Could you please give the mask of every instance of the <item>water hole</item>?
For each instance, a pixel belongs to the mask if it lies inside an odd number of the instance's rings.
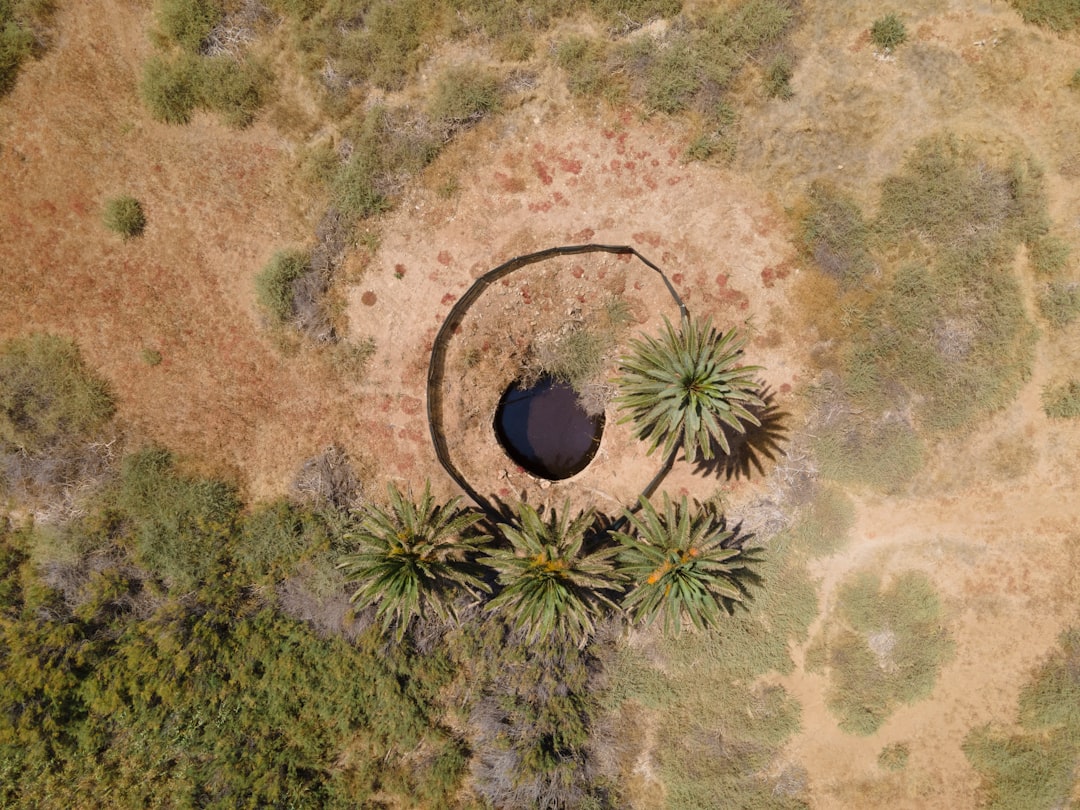
[[[603,413],[593,416],[587,415],[572,387],[546,375],[533,385],[524,388],[519,380],[511,384],[503,395],[496,410],[494,424],[496,435],[509,456],[520,466],[532,474],[548,480],[565,480],[586,468],[598,449],[605,421]]]

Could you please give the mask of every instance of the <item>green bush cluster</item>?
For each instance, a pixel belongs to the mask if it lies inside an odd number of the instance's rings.
[[[806,208],[799,215],[799,239],[806,256],[815,261],[818,267],[847,287],[856,284],[874,270],[875,264],[870,248],[871,230],[856,202],[834,186],[817,180],[808,187]]]
[[[76,345],[69,340],[49,334],[32,334],[25,337],[11,339],[0,345],[0,445],[32,452],[44,451],[67,442],[85,439],[104,424],[113,414],[114,407],[107,383],[87,368]]]
[[[998,810],[1009,808],[1044,808],[1068,806],[1076,788],[1076,764],[1080,759],[1080,628],[1073,627],[1060,634],[1058,645],[1035,670],[1030,681],[1021,691],[1019,699],[1019,733],[991,725],[980,726],[969,733],[963,744],[965,755],[982,777],[981,806]]]
[[[225,13],[222,4],[216,0],[158,0],[156,11],[157,22],[162,34],[191,53],[197,53],[213,29],[223,18]]]
[[[450,69],[439,77],[428,105],[429,116],[447,131],[463,128],[498,110],[501,103],[502,83],[498,75],[492,71],[475,65],[466,65]]]
[[[876,46],[886,51],[891,51],[904,42],[907,37],[906,27],[896,14],[891,13],[874,21],[870,30],[871,39]]]
[[[171,124],[187,124],[196,108],[218,113],[228,125],[241,128],[251,123],[264,102],[270,77],[264,66],[252,60],[237,61],[228,56],[203,57],[183,53],[171,57],[154,56],[145,64],[140,85],[141,97],[154,119]]]
[[[146,219],[140,202],[128,194],[107,200],[103,213],[103,222],[107,228],[121,235],[125,240],[141,235],[146,225]]]
[[[1080,283],[1072,282],[1054,281],[1047,285],[1040,294],[1037,300],[1039,311],[1054,329],[1062,329],[1075,321],[1080,312]]]
[[[9,92],[14,86],[20,67],[24,60],[34,55],[41,45],[33,32],[35,26],[43,25],[48,21],[53,9],[52,4],[43,0],[0,0],[0,97]]]
[[[1072,31],[1080,24],[1080,3],[1075,0],[1010,0],[1011,5],[1018,11],[1026,22],[1042,26],[1058,32]]]
[[[830,680],[826,703],[837,716],[841,728],[851,733],[865,735],[874,733],[900,704],[913,702],[929,695],[943,664],[952,656],[954,645],[944,624],[940,602],[932,583],[923,573],[911,571],[900,575],[885,586],[875,573],[858,573],[840,587],[836,618],[824,637],[824,660]]]
[[[289,322],[294,313],[294,283],[310,270],[310,257],[307,252],[293,249],[277,251],[255,279],[256,296],[259,304],[269,316],[274,326],[281,326]]]
[[[1071,419],[1080,417],[1080,380],[1072,380],[1060,385],[1049,385],[1044,388],[1042,394],[1043,409],[1047,416],[1056,419]]]
[[[61,595],[44,586],[26,552],[27,534],[2,531],[0,543],[0,644],[5,676],[0,682],[0,806],[18,808],[115,803],[138,805],[169,804],[206,807],[269,806],[345,808],[391,801],[448,807],[459,787],[466,757],[461,743],[440,727],[432,697],[446,687],[451,673],[443,657],[415,656],[407,649],[385,649],[373,633],[352,643],[317,636],[309,627],[287,618],[253,594],[230,583],[227,571],[192,594],[162,597],[148,595],[136,571],[113,549],[110,566],[95,565],[80,592],[80,604],[72,612]],[[101,531],[122,532],[124,523],[113,521]]]

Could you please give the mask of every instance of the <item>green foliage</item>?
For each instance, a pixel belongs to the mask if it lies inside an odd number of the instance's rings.
[[[530,504],[520,503],[514,523],[499,523],[499,529],[512,548],[493,550],[483,561],[497,572],[501,591],[487,604],[487,610],[505,617],[507,624],[523,633],[529,642],[558,638],[583,646],[594,632],[597,619],[617,607],[611,597],[621,589],[612,560],[617,548],[584,550],[589,534],[595,523],[595,515],[590,509],[571,520],[568,500],[560,513],[552,509],[545,521]]]
[[[607,48],[604,42],[579,35],[575,35],[559,42],[555,51],[555,63],[565,72],[568,89],[574,96],[589,97],[600,96],[609,85],[610,75],[607,66]]]
[[[1011,5],[1018,11],[1026,22],[1042,26],[1058,32],[1070,31],[1080,25],[1080,0],[1010,0]]]
[[[589,0],[589,7],[599,16],[612,23],[624,23],[628,19],[640,25],[658,18],[672,18],[681,12],[682,4],[681,0]]]
[[[201,59],[199,65],[197,91],[200,106],[219,114],[224,122],[232,127],[241,128],[249,125],[265,102],[266,89],[271,79],[269,71],[260,63],[249,60],[238,61],[228,56],[217,56]]]
[[[618,383],[620,393],[616,400],[621,409],[631,411],[625,419],[635,421],[635,436],[651,442],[650,452],[663,442],[665,454],[681,443],[687,460],[693,462],[700,451],[705,459],[713,459],[715,441],[726,455],[730,450],[725,428],[744,434],[746,423],[760,426],[760,421],[749,408],[762,407],[763,403],[755,392],[758,386],[753,377],[758,367],[736,365],[746,339],[733,329],[723,334],[712,328],[711,319],[700,321],[684,317],[677,333],[665,316],[665,331],[659,340],[649,335],[631,342],[633,353],[620,359]]]
[[[152,117],[167,124],[188,124],[194,110],[198,105],[198,58],[186,54],[174,59],[158,56],[152,57],[144,66],[140,86],[140,94]]]
[[[1057,281],[1047,285],[1040,294],[1037,301],[1040,312],[1053,328],[1061,329],[1073,322],[1080,313],[1080,283]]]
[[[232,552],[238,573],[254,582],[275,583],[293,573],[299,561],[315,550],[327,545],[327,529],[316,515],[286,500],[277,500],[259,508],[244,518]]]
[[[12,339],[0,345],[0,445],[37,452],[58,446],[68,441],[86,438],[99,428],[113,415],[113,404],[107,383],[87,369],[75,344],[61,337],[44,334],[33,334]]]
[[[157,9],[157,22],[164,35],[191,53],[197,53],[207,37],[224,15],[224,11],[218,0],[158,0]]]
[[[1038,274],[1052,276],[1065,268],[1070,252],[1070,246],[1063,240],[1054,236],[1043,234],[1029,242],[1029,261]]]
[[[1058,386],[1049,385],[1043,388],[1042,397],[1043,409],[1047,416],[1056,419],[1071,419],[1080,417],[1080,381],[1075,379]]]
[[[606,675],[610,690],[603,700],[611,713],[607,719],[623,749],[649,744],[669,807],[713,809],[722,795],[725,807],[784,809],[809,807],[805,774],[796,767],[779,769],[784,743],[799,727],[799,703],[765,674],[792,671],[790,648],[794,642],[803,641],[818,610],[816,589],[794,544],[780,544],[776,538],[768,541],[769,553],[756,569],[761,581],[747,583],[754,597],[711,631],[676,636],[648,633],[640,644],[621,643]],[[645,717],[656,736],[642,739]],[[622,775],[629,778],[634,763],[630,761]]]
[[[785,100],[789,99],[795,94],[790,85],[790,81],[794,73],[794,61],[791,55],[785,52],[781,52],[772,58],[764,68],[763,82],[766,95],[772,98],[777,98]]]
[[[137,199],[128,195],[112,198],[107,201],[103,213],[103,220],[106,227],[122,236],[125,240],[141,235],[145,227],[146,219],[140,203]]]
[[[900,704],[913,702],[929,695],[942,665],[952,654],[954,646],[942,622],[940,603],[932,582],[921,572],[905,572],[884,587],[876,574],[867,572],[855,575],[839,589],[838,614],[825,640],[830,685],[827,697],[827,705],[837,715],[841,728],[850,733],[865,735],[873,733]]]
[[[390,510],[370,505],[361,513],[356,529],[347,536],[359,549],[342,557],[338,564],[349,582],[358,584],[350,600],[362,607],[376,605],[376,618],[381,620],[384,631],[395,625],[398,642],[402,639],[411,622],[430,609],[444,619],[454,615],[454,599],[463,594],[475,597],[480,592],[487,592],[491,589],[478,575],[471,555],[489,539],[485,537],[469,537],[462,535],[482,517],[478,512],[457,510],[458,497],[443,505],[436,505],[428,484],[419,503],[413,503],[391,483],[388,487]]]
[[[390,193],[396,178],[416,174],[435,158],[439,147],[431,136],[413,131],[400,124],[400,114],[383,107],[376,106],[368,111],[351,138],[352,152],[350,158],[338,170],[331,183],[331,193],[334,204],[346,217],[363,218],[388,210],[391,206]]]
[[[950,136],[931,137],[917,144],[900,172],[883,181],[880,213],[871,228],[874,244],[887,256],[904,256],[905,263],[885,267],[877,279],[856,272],[862,287],[849,289],[826,317],[838,338],[835,358],[846,410],[862,416],[838,418],[818,445],[835,461],[844,448],[864,443],[862,436],[879,431],[874,422],[912,407],[919,430],[942,432],[970,428],[978,419],[1009,404],[1026,378],[1032,362],[1036,331],[1027,317],[1019,287],[1009,265],[1020,242],[1034,243],[1048,231],[1041,174],[1031,163],[1018,160],[1007,166],[993,165]],[[829,207],[817,208],[813,199],[804,221],[804,243],[824,267],[843,280],[854,254],[867,269],[875,264],[867,250],[862,219],[852,202],[835,203],[819,193]],[[855,251],[833,248],[833,244],[857,246]]]
[[[437,81],[428,107],[430,116],[448,130],[466,127],[497,111],[501,105],[502,84],[497,74],[490,70],[474,65],[450,68]]]
[[[879,766],[886,770],[893,771],[902,771],[906,767],[910,753],[909,746],[903,742],[899,742],[885,746],[878,755],[878,762]]]
[[[754,578],[753,567],[757,560],[732,541],[733,533],[725,530],[724,517],[711,508],[691,510],[685,497],[676,505],[664,492],[664,510],[662,515],[642,496],[638,515],[626,510],[624,514],[634,533],[613,532],[623,549],[619,556],[620,572],[631,580],[633,586],[622,604],[634,621],[650,623],[662,612],[665,632],[679,633],[684,618],[689,618],[698,630],[717,627],[723,614],[732,612],[732,603],[741,601],[747,592],[745,580]]]
[[[890,51],[906,41],[907,35],[905,25],[896,14],[891,13],[874,21],[870,30],[870,35],[873,42],[880,49]]]
[[[39,43],[34,31],[47,23],[53,10],[53,4],[37,0],[0,0],[0,98],[13,89],[20,67],[24,60],[34,55],[39,49]]]
[[[249,125],[265,101],[266,87],[270,80],[269,72],[260,64],[251,60],[238,61],[228,56],[200,57],[185,53],[172,57],[154,56],[145,64],[139,91],[152,116],[159,121],[172,124],[187,124],[196,107],[218,113],[226,124],[240,128]]]
[[[855,521],[855,508],[850,498],[840,489],[829,487],[820,490],[789,532],[795,542],[811,556],[822,556],[832,554],[841,549],[847,544],[850,531]]]
[[[233,532],[240,506],[233,489],[221,482],[185,476],[177,471],[170,453],[162,449],[149,449],[124,458],[115,504],[126,517],[136,559],[175,592],[189,592],[215,575],[225,560],[225,541]]]
[[[1070,78],[1068,83],[1068,87],[1073,90],[1080,90],[1080,69],[1077,69]]]
[[[825,272],[846,287],[854,285],[873,271],[875,264],[869,248],[870,228],[857,204],[848,196],[829,184],[818,181],[811,184],[807,192],[808,204],[799,221],[799,239],[806,254]]]
[[[309,270],[310,258],[307,252],[293,249],[277,251],[255,279],[256,297],[261,307],[266,311],[274,325],[281,326],[287,323],[294,315],[294,283]]]
[[[982,807],[1004,810],[1008,808],[1047,808],[1067,806],[1077,787],[1076,765],[1080,760],[1080,629],[1072,628],[1061,633],[1058,647],[1037,667],[1030,682],[1021,691],[1019,701],[1019,718],[1022,732],[1008,733],[988,725],[972,730],[962,747],[969,760],[982,775]]]
[[[159,365],[162,362],[163,358],[162,354],[158,350],[150,348],[144,348],[140,353],[140,357],[145,364],[152,367]]]

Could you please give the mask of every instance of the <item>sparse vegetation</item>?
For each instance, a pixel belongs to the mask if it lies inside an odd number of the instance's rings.
[[[1042,394],[1043,409],[1047,416],[1056,419],[1071,419],[1080,417],[1080,380],[1071,380],[1063,384],[1055,386],[1049,385],[1044,388]]]
[[[921,572],[906,572],[886,585],[873,573],[857,574],[840,588],[837,613],[826,631],[824,664],[831,681],[827,701],[830,708],[838,717],[841,728],[850,733],[865,735],[873,733],[900,704],[913,702],[929,695],[943,664],[952,654],[954,645],[943,622],[940,602],[931,581]]]
[[[873,42],[877,47],[887,52],[892,50],[907,40],[907,34],[905,25],[896,14],[891,13],[874,21],[870,30],[870,35]]]
[[[1019,702],[1020,733],[1013,733],[988,725],[973,730],[964,741],[964,753],[983,777],[981,806],[998,810],[1009,808],[1045,808],[1067,806],[1076,789],[1076,764],[1080,759],[1080,631],[1072,627],[1061,634],[1058,645],[1035,671],[1031,680],[1021,692]]]
[[[34,334],[9,340],[0,347],[0,442],[8,449],[19,449],[35,453],[88,437],[112,416],[113,404],[108,384],[86,367],[75,343],[60,337],[46,334]]]
[[[1053,328],[1061,329],[1072,323],[1080,314],[1080,285],[1076,282],[1069,282],[1055,281],[1047,285],[1040,294],[1037,301],[1040,312]]]
[[[1010,0],[1011,5],[1017,10],[1026,22],[1042,26],[1058,32],[1070,31],[1080,25],[1080,4],[1073,0]]]
[[[48,21],[53,10],[53,4],[40,0],[0,0],[0,98],[11,91],[14,86],[21,64],[28,58],[33,56],[41,50],[41,40],[35,32],[43,27]]]
[[[837,280],[843,287],[851,287],[875,270],[875,262],[869,248],[871,231],[858,206],[853,200],[834,187],[821,182],[810,184],[807,194],[807,206],[800,216],[800,240],[806,254],[825,272]]]
[[[119,234],[126,240],[141,235],[146,225],[146,219],[140,202],[129,194],[109,199],[106,203],[103,214],[103,221],[107,228]]]
[[[906,767],[910,753],[909,746],[905,743],[901,742],[885,746],[878,755],[878,762],[879,766],[888,771],[903,771]]]

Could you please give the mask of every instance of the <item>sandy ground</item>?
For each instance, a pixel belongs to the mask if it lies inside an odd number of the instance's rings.
[[[792,289],[799,272],[786,211],[809,178],[830,175],[872,206],[874,189],[918,136],[948,126],[1004,153],[1021,146],[1041,158],[1058,231],[1080,252],[1080,106],[1062,85],[1080,62],[1080,43],[1025,27],[1001,4],[914,4],[908,11],[914,41],[896,58],[875,56],[864,33],[877,8],[868,3],[807,9],[800,33],[793,102],[761,105],[743,124],[743,151],[732,169],[682,163],[685,135],[671,125],[623,114],[577,115],[560,91],[539,89],[524,105],[464,136],[432,170],[459,179],[460,192],[446,200],[420,184],[378,226],[378,249],[348,255],[344,313],[352,337],[373,337],[377,349],[361,380],[306,347],[287,355],[277,349],[254,304],[253,278],[276,248],[309,243],[318,207],[293,180],[295,146],[264,121],[238,133],[201,114],[185,128],[152,123],[136,98],[140,64],[150,53],[148,8],[127,0],[62,3],[52,50],[24,70],[14,91],[0,102],[0,337],[42,330],[75,337],[89,362],[109,379],[133,441],[160,441],[200,468],[229,475],[255,500],[282,495],[301,462],[336,440],[367,470],[373,490],[389,480],[454,492],[435,459],[425,416],[425,385],[431,341],[453,303],[477,276],[512,256],[556,245],[590,242],[633,245],[664,268],[693,312],[751,330],[747,361],[764,366],[763,379],[796,425],[813,337],[800,331]],[[803,703],[803,728],[788,752],[808,770],[813,805],[821,808],[896,807],[972,807],[978,780],[959,748],[965,733],[980,722],[1012,720],[1019,687],[1065,623],[1076,620],[1080,562],[1078,428],[1047,422],[1038,403],[1042,385],[1078,368],[1080,342],[1075,331],[1041,338],[1034,374],[1015,404],[973,434],[944,444],[910,497],[858,496],[858,522],[847,547],[816,565],[824,622],[838,582],[855,569],[925,570],[939,586],[958,649],[930,698],[896,712],[870,739],[845,735],[824,706],[825,680],[798,668],[782,682]],[[704,498],[721,489],[735,504],[748,503],[770,485],[763,474],[731,475],[678,463],[664,488]],[[658,465],[659,457],[623,452],[612,432],[594,488],[618,499]],[[124,243],[99,224],[103,202],[123,192],[143,200],[149,223],[144,237]],[[912,760],[902,774],[885,774],[875,763],[882,746],[908,741]],[[514,471],[478,457],[479,472],[512,492],[534,485]],[[648,321],[664,310],[662,295],[637,290]],[[163,362],[153,368],[140,359],[145,347],[162,352]],[[575,295],[595,291],[586,272]],[[557,486],[535,497],[562,498]]]

